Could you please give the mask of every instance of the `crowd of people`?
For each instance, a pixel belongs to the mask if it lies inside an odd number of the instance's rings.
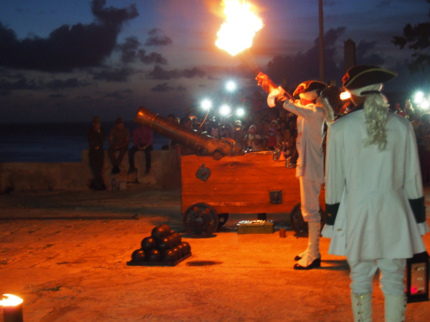
[[[237,147],[247,152],[273,151],[278,150],[283,152],[286,158],[291,158],[291,167],[294,167],[298,156],[296,148],[297,130],[297,116],[284,110],[279,108],[254,111],[247,111],[246,115],[240,118],[234,117],[206,120],[192,113],[180,119],[172,114],[168,115],[168,119],[192,130],[221,140],[226,138],[233,139]],[[177,148],[176,142],[170,141],[168,149]],[[181,152],[183,154],[194,153],[194,151],[189,150]]]

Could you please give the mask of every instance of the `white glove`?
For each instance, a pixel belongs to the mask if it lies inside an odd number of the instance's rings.
[[[272,108],[277,105],[275,104],[280,101],[282,102],[288,99],[288,98],[285,94],[285,90],[281,87],[280,86],[276,89],[272,90],[269,94],[267,98],[267,103],[270,108]]]

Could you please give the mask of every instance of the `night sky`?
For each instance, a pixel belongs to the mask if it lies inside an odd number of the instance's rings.
[[[12,1],[0,0],[0,122],[87,121],[96,115],[107,121],[120,117],[130,121],[140,105],[164,116],[170,113],[183,117],[186,106],[220,90],[228,79],[235,79],[245,94],[250,94],[257,89],[251,73],[242,66],[240,60],[215,47],[216,34],[222,23],[220,0],[142,0],[138,1],[120,0],[16,0]],[[393,36],[401,36],[404,25],[429,21],[430,5],[424,0],[325,0],[324,5],[324,24],[326,51],[326,80],[335,79],[339,85],[343,74],[343,43],[350,38],[357,44],[357,64],[375,64],[399,72],[397,79],[387,86],[387,90],[411,89],[430,85],[425,74],[410,74],[405,66],[412,52],[395,46],[391,42]],[[255,38],[252,51],[259,66],[278,83],[284,77],[292,87],[307,79],[318,79],[318,0],[256,0],[250,2],[259,8],[264,27]]]

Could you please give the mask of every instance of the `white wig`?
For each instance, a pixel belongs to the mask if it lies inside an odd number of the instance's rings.
[[[384,150],[387,143],[387,139],[385,127],[388,118],[389,106],[387,98],[379,91],[382,89],[383,84],[376,84],[356,89],[350,90],[348,91],[355,96],[366,97],[364,104],[364,112],[367,128],[368,137],[362,142],[366,145],[377,144],[380,150]]]

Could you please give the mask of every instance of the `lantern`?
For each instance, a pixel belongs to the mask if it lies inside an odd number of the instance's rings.
[[[3,294],[3,298],[0,302],[0,306],[3,306],[3,312],[4,322],[23,322],[23,318],[22,305],[23,300],[20,298],[14,295],[10,294]]]
[[[406,278],[406,288],[407,303],[421,302],[425,301],[429,301],[429,255],[426,251],[422,253],[416,254],[411,258],[407,259]]]

